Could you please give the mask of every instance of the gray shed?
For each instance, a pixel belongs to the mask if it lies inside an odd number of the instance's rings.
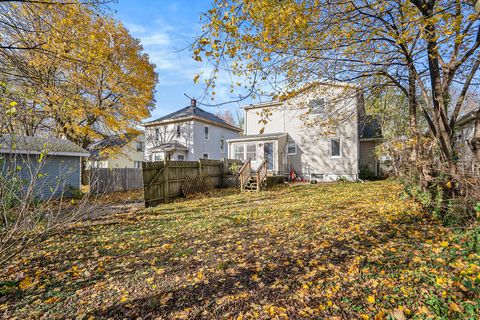
[[[80,190],[81,178],[81,158],[90,156],[89,152],[70,141],[66,140],[48,137],[39,137],[4,135],[0,135],[0,168],[5,184],[12,185],[12,189],[16,188],[16,192],[29,192],[29,187],[34,196],[44,200],[52,198],[57,198],[61,196],[71,196]]]

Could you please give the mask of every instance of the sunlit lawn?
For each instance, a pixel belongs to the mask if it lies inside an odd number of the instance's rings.
[[[475,319],[480,310],[480,256],[473,244],[473,231],[451,230],[426,217],[412,201],[401,197],[401,187],[393,182],[374,182],[362,184],[344,183],[324,185],[306,185],[282,186],[268,192],[239,194],[232,190],[217,191],[211,195],[170,204],[147,210],[142,213],[121,215],[100,221],[87,222],[53,237],[25,253],[1,274],[0,281],[19,281],[15,291],[11,287],[0,301],[0,313],[5,318],[134,318],[206,318],[244,319],[249,318],[320,318],[355,319],[359,318],[396,319],[412,318]]]

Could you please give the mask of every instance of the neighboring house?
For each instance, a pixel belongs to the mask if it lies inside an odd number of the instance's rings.
[[[22,181],[19,186],[19,190],[27,191],[30,186],[32,188],[34,196],[43,199],[55,198],[62,196],[69,196],[79,192],[81,180],[81,162],[83,157],[87,157],[91,154],[86,150],[67,140],[52,138],[47,138],[24,136],[1,135],[0,138],[0,166],[1,174],[6,178],[8,182],[14,182],[18,177]]]
[[[337,84],[313,83],[296,92],[278,100],[243,107],[245,114],[245,136],[228,140],[230,158],[242,160],[250,159],[254,170],[266,159],[268,172],[272,174],[287,175],[293,169],[298,176],[310,179],[330,181],[342,178],[353,180],[358,178],[362,167],[369,168],[374,174],[378,174],[378,165],[372,151],[381,138],[380,126],[377,119],[366,115],[362,96],[357,88],[349,85]]]
[[[470,168],[477,170],[479,165],[475,155],[472,150],[471,144],[474,139],[475,131],[475,124],[478,119],[479,121],[478,115],[479,109],[470,112],[461,117],[457,122],[456,126],[455,135],[455,149],[457,153],[457,157],[462,166]]]
[[[125,134],[123,135],[114,135],[93,143],[88,148],[92,154],[87,163],[87,169],[94,168],[141,168],[144,160],[145,142],[145,138],[144,134]]]
[[[192,99],[191,105],[155,120],[144,123],[146,139],[146,148],[145,157],[146,161],[161,161],[165,159],[185,161],[193,161],[206,158],[211,159],[219,159],[227,157],[227,140],[238,137],[242,129],[236,127],[226,122],[213,114],[203,110],[196,105],[196,100]]]

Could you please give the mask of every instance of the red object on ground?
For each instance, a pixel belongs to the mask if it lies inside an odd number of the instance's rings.
[[[290,171],[290,181],[294,181],[295,179],[295,172],[293,168],[291,166]]]

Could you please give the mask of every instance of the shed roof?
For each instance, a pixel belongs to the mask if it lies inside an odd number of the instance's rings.
[[[262,134],[246,135],[236,138],[226,140],[229,142],[252,141],[253,140],[275,140],[279,139],[279,138],[287,135],[287,133],[269,133],[267,134]]]
[[[236,127],[231,125],[224,120],[217,116],[198,107],[188,106],[169,114],[154,120],[144,123],[145,126],[154,125],[158,123],[177,120],[183,120],[194,117],[206,120],[223,126],[228,127],[236,131],[242,131],[242,129]]]
[[[0,153],[33,154],[38,154],[45,153],[49,155],[60,155],[69,156],[88,157],[90,153],[74,143],[68,140],[61,139],[50,137],[19,136],[14,135],[0,135]]]

